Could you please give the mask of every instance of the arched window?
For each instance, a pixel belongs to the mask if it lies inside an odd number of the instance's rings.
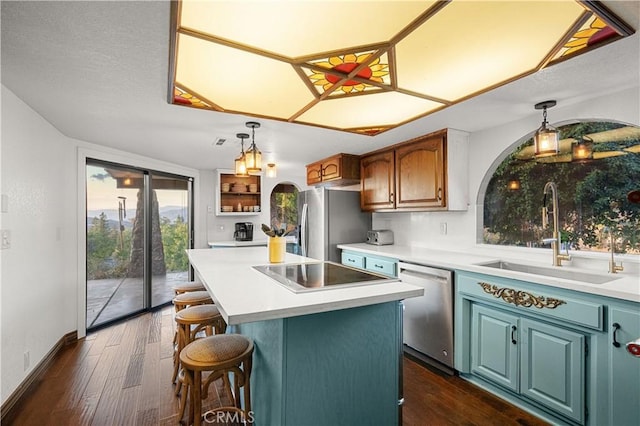
[[[560,127],[560,151],[558,155],[539,158],[533,158],[533,140],[529,139],[519,146],[499,164],[488,184],[485,194],[483,208],[483,243],[491,244],[536,247],[543,246],[542,240],[551,236],[551,231],[542,227],[543,190],[546,182],[551,181],[556,183],[558,190],[561,240],[573,250],[609,251],[612,231],[616,252],[640,254],[640,128],[612,122],[579,122]]]

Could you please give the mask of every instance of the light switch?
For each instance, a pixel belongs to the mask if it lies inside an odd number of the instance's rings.
[[[9,230],[0,230],[1,248],[2,249],[9,249],[11,246],[11,234]]]
[[[0,212],[3,213],[8,213],[8,195],[4,194],[1,194],[0,199]]]

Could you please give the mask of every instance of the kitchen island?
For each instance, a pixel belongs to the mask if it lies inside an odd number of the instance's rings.
[[[424,290],[412,285],[395,281],[352,287],[295,293],[251,267],[268,264],[268,249],[260,247],[222,250],[188,250],[189,260],[220,310],[231,331],[251,337],[256,345],[251,381],[252,406],[256,425],[303,425],[399,424],[398,401],[401,397],[401,375],[402,313],[400,300],[421,295]],[[286,253],[285,263],[309,263],[317,260]]]

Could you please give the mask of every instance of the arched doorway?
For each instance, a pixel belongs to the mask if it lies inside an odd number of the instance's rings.
[[[287,252],[296,254],[300,254],[299,237],[299,215],[298,196],[299,190],[295,184],[288,182],[280,182],[273,189],[270,196],[270,223],[272,227],[287,229],[291,225],[296,226],[296,232],[287,237]]]

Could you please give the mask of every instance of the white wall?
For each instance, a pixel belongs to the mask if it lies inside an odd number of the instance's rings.
[[[528,118],[470,134],[469,158],[474,160],[469,162],[469,211],[463,212],[373,213],[373,228],[394,230],[395,244],[422,247],[450,247],[457,248],[476,245],[478,232],[482,229],[482,218],[478,218],[478,205],[482,206],[482,200],[478,199],[482,183],[489,171],[493,172],[499,163],[510,153],[512,148],[531,136],[540,125],[541,114],[532,111],[532,115]],[[559,105],[548,111],[549,121],[556,126],[575,120],[614,120],[636,125],[640,125],[640,101],[638,87],[629,89],[590,100],[586,102],[565,106]],[[447,230],[446,236],[441,233],[441,227],[445,222]]]
[[[2,266],[1,277],[1,390],[3,403],[32,369],[64,334],[76,330],[76,273],[77,269],[76,244],[76,164],[75,147],[54,128],[2,85],[2,161],[1,165],[2,183],[1,193],[8,197],[8,212],[1,213],[3,229],[11,230],[11,248],[0,252]],[[30,368],[24,369],[23,354],[29,351]]]
[[[80,338],[84,335],[86,303],[85,270],[85,211],[84,170],[85,157],[89,157],[193,177],[195,198],[195,246],[207,246],[199,199],[201,179],[197,170],[76,140],[64,136],[3,85],[2,87],[2,120],[1,193],[8,197],[8,212],[0,214],[1,228],[11,230],[12,244],[10,249],[0,251],[1,277],[0,288],[1,344],[1,395],[3,403],[65,333],[77,331]],[[30,356],[30,368],[23,369],[23,356],[27,350]]]

